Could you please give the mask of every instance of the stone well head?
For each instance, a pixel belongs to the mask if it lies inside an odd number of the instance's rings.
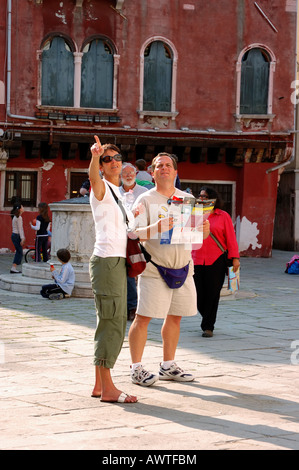
[[[95,239],[95,233],[94,224],[88,196],[87,197],[75,198],[49,204],[52,214],[52,226],[51,257],[52,260],[57,260],[56,253],[58,249],[65,248],[69,250],[71,254],[71,262],[84,263],[88,263],[93,251]]]

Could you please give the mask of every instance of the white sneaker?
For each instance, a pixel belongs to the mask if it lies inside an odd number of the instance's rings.
[[[192,381],[196,378],[190,373],[187,373],[182,369],[174,362],[173,362],[170,367],[171,368],[165,369],[163,368],[160,363],[159,378],[161,380],[172,380],[182,382],[187,382]]]
[[[131,379],[134,384],[137,384],[143,386],[149,386],[156,382],[159,378],[158,376],[149,372],[144,369],[142,365],[141,365],[136,368],[131,370]]]

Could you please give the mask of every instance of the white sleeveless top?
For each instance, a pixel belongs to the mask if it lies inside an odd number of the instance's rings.
[[[121,199],[119,188],[111,183],[103,180],[106,187],[105,194],[102,200],[100,201],[96,198],[92,189],[92,187],[90,193],[90,201],[95,227],[96,240],[95,241],[93,254],[100,257],[126,257],[127,233],[127,228],[122,211],[118,206],[108,186],[110,185],[117,197]],[[127,211],[129,221],[132,221],[133,215],[131,212]]]

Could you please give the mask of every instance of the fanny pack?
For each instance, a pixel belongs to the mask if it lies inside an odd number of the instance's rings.
[[[187,277],[189,270],[189,263],[185,266],[183,268],[177,269],[173,269],[164,267],[157,264],[154,261],[150,260],[150,261],[158,270],[161,276],[168,286],[169,288],[173,289],[180,288],[184,283]]]

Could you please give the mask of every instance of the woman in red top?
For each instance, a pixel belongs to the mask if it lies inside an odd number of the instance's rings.
[[[212,337],[216,319],[221,289],[223,285],[227,268],[224,254],[212,237],[208,236],[204,241],[201,248],[192,250],[192,256],[194,263],[194,277],[197,293],[197,306],[202,318],[201,327],[203,331],[202,337]],[[214,209],[209,217],[210,227],[210,231],[218,240],[225,250],[228,250],[228,258],[232,259],[233,269],[236,272],[240,265],[238,246],[232,221],[230,215],[221,209],[222,205],[221,201],[217,192],[211,188],[206,187],[202,187],[200,191],[199,197],[203,199],[216,199]]]

